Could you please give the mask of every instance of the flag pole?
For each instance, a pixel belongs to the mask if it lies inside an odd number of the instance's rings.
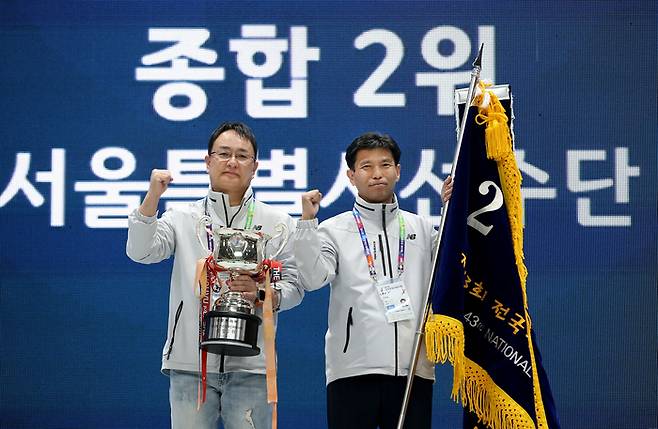
[[[433,270],[426,291],[423,315],[419,320],[417,329],[415,333],[414,348],[411,358],[401,410],[397,425],[397,429],[403,428],[410,397],[413,379],[417,365],[425,325],[431,306],[431,299],[441,241],[443,234],[443,230],[449,206],[449,201],[446,201],[444,209],[444,214],[441,218],[439,229],[438,242],[432,260]],[[462,118],[459,128],[458,141],[452,166],[451,176],[454,178],[457,165],[457,161],[461,146],[464,134],[465,126],[468,116],[469,109],[481,71],[481,59],[484,44],[481,44],[476,58],[473,64],[464,112]]]

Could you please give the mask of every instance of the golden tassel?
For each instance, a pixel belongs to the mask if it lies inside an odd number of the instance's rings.
[[[443,315],[430,315],[426,323],[425,332],[425,336],[427,356],[429,360],[435,363],[444,363],[448,360],[453,367],[453,385],[451,395],[452,400],[458,401],[460,391],[463,395],[464,371],[464,361],[465,355],[464,334],[463,325],[456,319]]]
[[[537,367],[531,337],[531,321],[528,309],[526,288],[527,268],[524,263],[521,188],[522,177],[517,165],[512,146],[511,133],[507,124],[508,119],[505,110],[496,95],[491,91],[485,89],[485,85],[481,84],[482,93],[479,99],[480,105],[486,94],[490,99],[488,106],[480,107],[475,121],[480,125],[486,124],[485,138],[487,157],[496,161],[507,210],[512,238],[514,254],[522,291],[526,324],[526,334],[532,368],[534,393],[534,402],[538,429],[548,428],[547,420],[542,400]],[[501,422],[495,418],[495,428],[508,426],[496,426]]]

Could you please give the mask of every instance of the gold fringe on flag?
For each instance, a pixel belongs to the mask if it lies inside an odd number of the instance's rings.
[[[487,372],[481,367],[466,357],[465,362],[465,379],[464,407],[468,406],[470,411],[475,413],[481,421],[490,427],[495,428],[524,429],[536,429],[532,418],[521,406],[493,381]]]
[[[426,324],[425,339],[428,359],[436,363],[449,361],[453,367],[453,385],[451,398],[457,402],[461,399],[462,404],[476,414],[481,421],[488,426],[495,429],[536,429],[533,419],[522,407],[501,388],[497,385],[485,370],[474,362],[466,357],[464,353],[464,337],[463,324],[459,321],[446,315],[430,315]]]
[[[511,229],[515,260],[518,271],[523,298],[526,323],[526,331],[532,367],[535,412],[537,421],[536,427],[530,415],[502,389],[498,386],[484,369],[466,357],[464,350],[465,341],[463,324],[459,320],[443,315],[430,314],[426,323],[425,338],[428,359],[436,363],[449,361],[453,366],[453,377],[452,400],[463,402],[464,408],[468,405],[470,411],[474,411],[480,420],[493,429],[549,429],[542,400],[536,361],[531,338],[531,321],[528,312],[526,289],[527,269],[524,263],[521,188],[521,174],[516,163],[506,111],[495,94],[480,81],[478,85],[481,91],[472,104],[479,106],[478,113],[475,120],[478,125],[486,125],[485,138],[487,158],[496,161]]]
[[[515,159],[511,137],[511,133],[507,124],[508,120],[505,110],[496,95],[491,91],[486,89],[480,81],[483,97],[485,93],[490,99],[488,106],[480,107],[475,122],[481,125],[486,123],[485,138],[487,154],[488,158],[496,161],[509,219],[514,251],[523,297],[526,326],[526,331],[532,366],[535,409],[538,429],[548,428],[542,397],[534,351],[531,336],[531,322],[528,310],[527,296],[526,291],[527,269],[523,261],[524,257],[523,248],[523,233],[521,191],[521,184],[522,178]]]
[[[458,396],[460,392],[464,393],[464,361],[465,357],[464,348],[464,331],[463,324],[459,321],[451,317],[442,315],[429,315],[428,319],[425,326],[425,337],[427,356],[430,361],[437,363],[444,363],[448,360],[453,367],[453,385],[451,396],[453,400],[458,401]]]

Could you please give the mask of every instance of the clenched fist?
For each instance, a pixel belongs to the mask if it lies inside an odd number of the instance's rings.
[[[320,202],[322,198],[322,194],[316,189],[306,192],[301,196],[302,204],[302,220],[311,220],[315,218],[319,210]]]
[[[169,170],[153,169],[151,173],[149,188],[147,193],[142,203],[139,208],[140,214],[147,216],[153,216],[156,214],[159,200],[162,195],[167,189],[169,185],[173,180],[173,179]]]
[[[155,197],[160,198],[161,196],[166,190],[173,179],[169,170],[153,169],[151,173],[150,180],[149,188],[148,192],[152,194]]]

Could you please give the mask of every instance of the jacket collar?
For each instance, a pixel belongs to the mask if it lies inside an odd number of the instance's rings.
[[[246,190],[240,203],[238,206],[231,207],[229,203],[229,195],[222,192],[214,191],[209,186],[208,195],[204,203],[206,213],[212,217],[217,217],[224,226],[243,229],[249,203],[254,200],[254,194],[251,186]]]
[[[396,218],[399,210],[397,198],[394,194],[393,198],[393,202],[388,204],[378,203],[369,203],[357,195],[355,199],[354,207],[358,210],[362,218],[377,222],[381,224],[385,217],[387,223]]]

